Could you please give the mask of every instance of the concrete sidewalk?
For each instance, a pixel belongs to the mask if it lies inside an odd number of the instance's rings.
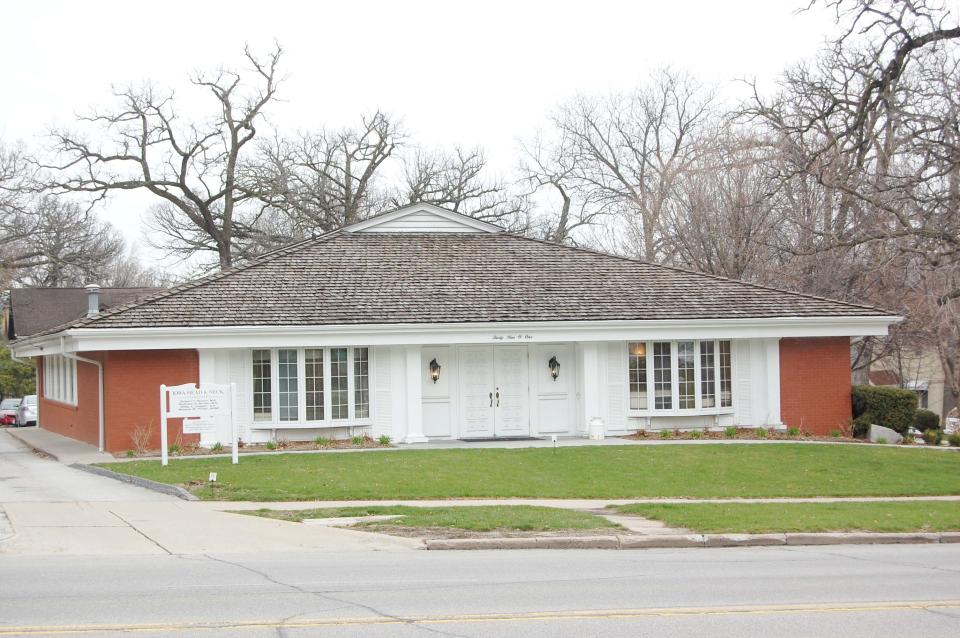
[[[34,427],[6,428],[2,430],[30,447],[46,454],[66,465],[77,463],[82,464],[89,464],[111,462],[116,460],[111,454],[100,452],[96,446],[73,439],[33,426]]]
[[[422,548],[422,543],[416,540],[349,530],[293,525],[283,521],[227,513],[111,479],[78,470],[51,459],[41,457],[16,438],[0,432],[0,554],[39,555],[64,554],[92,555],[119,554],[203,554],[208,552],[255,553],[316,551],[335,552],[354,550],[401,550]]]
[[[65,554],[81,555],[154,554],[196,555],[210,553],[256,553],[313,551],[332,552],[367,550],[397,550],[420,549],[424,546],[420,540],[334,528],[292,524],[282,521],[195,508],[192,503],[171,498],[169,502],[128,502],[22,503],[4,504],[14,535],[0,545],[0,554],[38,555]]]
[[[764,503],[805,503],[923,501],[960,501],[960,495],[941,496],[891,497],[827,497],[793,498],[691,499],[673,498],[590,499],[541,499],[519,498],[405,500],[392,499],[378,500],[326,501],[282,501],[262,502],[240,501],[203,501],[195,503],[198,507],[216,510],[252,510],[259,509],[290,510],[401,505],[419,507],[479,506],[504,505],[527,505],[579,510],[598,510],[610,505],[645,504],[687,504],[710,503],[737,504]]]

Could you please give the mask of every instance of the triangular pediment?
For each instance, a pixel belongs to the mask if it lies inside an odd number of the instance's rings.
[[[501,227],[432,204],[415,203],[393,211],[381,214],[367,220],[348,226],[343,229],[348,232],[410,233],[494,233],[504,231]]]

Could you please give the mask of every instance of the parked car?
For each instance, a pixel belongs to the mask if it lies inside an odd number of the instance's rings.
[[[17,410],[22,400],[21,398],[8,398],[0,402],[0,425],[13,425],[16,421]]]
[[[15,426],[33,426],[37,425],[37,395],[26,395],[18,407],[17,412]]]

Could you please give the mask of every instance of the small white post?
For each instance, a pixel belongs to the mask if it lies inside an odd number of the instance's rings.
[[[231,383],[231,405],[230,416],[232,443],[232,464],[238,464],[239,458],[238,444],[239,440],[237,423],[235,418],[236,410],[236,383]]]
[[[167,431],[167,425],[166,386],[161,383],[160,390],[160,425],[161,447],[161,462],[162,466],[168,466],[168,451],[167,442],[168,438]]]

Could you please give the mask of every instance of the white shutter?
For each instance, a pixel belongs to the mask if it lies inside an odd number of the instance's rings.
[[[396,438],[393,432],[391,367],[391,352],[389,347],[380,346],[370,348],[369,352],[373,356],[370,365],[370,372],[373,376],[369,383],[373,393],[372,401],[373,431],[374,438],[384,435]]]

